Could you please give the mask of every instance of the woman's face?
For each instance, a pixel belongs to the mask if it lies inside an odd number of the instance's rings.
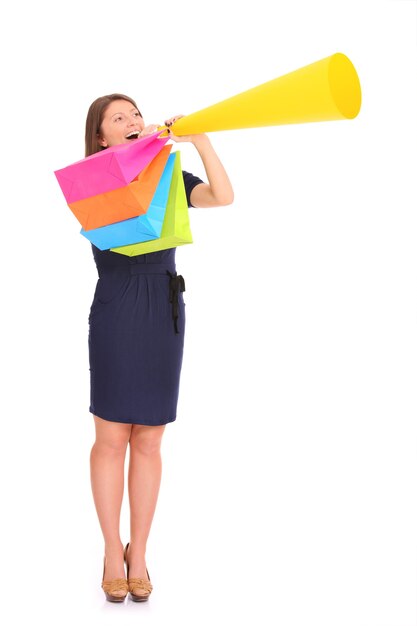
[[[110,103],[105,111],[99,134],[99,144],[104,147],[109,147],[127,142],[138,137],[138,133],[144,128],[144,122],[137,108],[133,106],[131,102],[124,100],[115,100]]]

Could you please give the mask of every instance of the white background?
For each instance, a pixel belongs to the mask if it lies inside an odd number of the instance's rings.
[[[75,624],[145,623],[159,625],[247,624],[345,626],[412,626],[416,624],[416,527],[417,224],[416,209],[416,3],[410,0],[206,2],[183,0],[175,3],[102,0],[80,4],[52,2],[19,3],[3,12],[1,130],[3,170],[2,197],[2,477],[1,614],[12,612],[6,623]],[[90,245],[61,193],[53,171],[84,157],[84,123],[90,103],[100,95],[119,91],[135,98],[147,124],[192,112],[337,52],[344,52],[356,66],[362,85],[363,105],[356,120],[210,133],[210,138],[233,183],[236,201],[229,207],[190,210],[194,244],[177,249],[177,268],[186,280],[187,331],[177,421],[166,428],[163,443],[163,478],[146,557],[154,591],[148,604],[110,605],[101,589],[103,543],[90,488],[89,455],[94,439],[93,417],[89,412],[88,315],[97,276]],[[181,151],[183,168],[205,178],[204,168],[192,144],[173,146]],[[123,543],[129,540],[127,485],[120,526]]]

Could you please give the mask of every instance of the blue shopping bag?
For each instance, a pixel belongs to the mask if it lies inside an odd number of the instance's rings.
[[[97,247],[101,250],[105,250],[116,247],[153,240],[160,237],[164,220],[174,168],[175,157],[175,153],[169,156],[152,200],[146,213],[138,216],[86,231],[82,228],[80,233],[88,239]]]

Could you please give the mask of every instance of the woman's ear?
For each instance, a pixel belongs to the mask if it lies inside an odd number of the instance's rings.
[[[101,137],[99,133],[97,133],[98,143],[103,147],[107,147],[107,141],[103,138]]]

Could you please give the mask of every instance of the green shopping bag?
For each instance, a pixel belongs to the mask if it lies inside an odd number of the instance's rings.
[[[184,184],[179,151],[176,151],[172,178],[168,198],[164,220],[160,237],[152,240],[113,248],[110,248],[111,251],[129,256],[134,256],[175,247],[193,242],[190,228],[188,207]]]

